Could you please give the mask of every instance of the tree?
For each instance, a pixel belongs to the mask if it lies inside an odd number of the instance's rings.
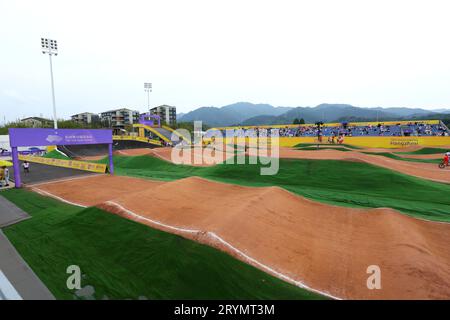
[[[90,123],[81,123],[71,120],[58,120],[58,128],[63,129],[98,129],[103,128],[102,123],[97,119],[94,120]],[[54,124],[52,124],[47,128],[52,128]]]
[[[8,129],[11,128],[26,128],[30,127],[28,126],[24,123],[19,122],[21,121],[18,121],[14,122],[10,122],[5,125],[0,127],[0,135],[8,135]]]
[[[58,128],[61,129],[76,129],[83,128],[83,125],[74,121],[70,120],[58,120]]]
[[[293,124],[300,124],[300,120],[297,118],[295,118],[293,122]]]
[[[305,121],[302,117],[299,122],[299,124],[305,124]]]

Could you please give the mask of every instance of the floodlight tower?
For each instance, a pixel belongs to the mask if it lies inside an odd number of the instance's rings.
[[[54,125],[54,129],[57,129],[57,123],[56,106],[55,102],[54,83],[53,77],[52,62],[52,55],[58,56],[58,48],[57,41],[46,38],[41,38],[41,43],[42,53],[45,54],[47,53],[49,56],[50,65],[51,85],[52,91],[53,113]]]
[[[144,91],[147,92],[148,102],[148,110],[150,110],[149,99],[149,93],[152,92],[152,83],[144,83]]]

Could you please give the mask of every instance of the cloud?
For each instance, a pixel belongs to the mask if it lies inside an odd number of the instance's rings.
[[[0,20],[0,35],[4,49],[0,63],[0,88],[9,88],[0,100],[8,98],[13,116],[23,112],[51,114],[51,101],[48,57],[40,52],[40,37],[44,36],[58,40],[60,53],[53,61],[58,116],[67,117],[72,114],[85,111],[97,112],[125,105],[145,112],[147,101],[143,88],[143,82],[152,82],[154,87],[150,97],[151,106],[162,104],[175,105],[180,113],[205,105],[220,106],[237,101],[266,102],[275,105],[315,105],[325,102],[343,102],[361,106],[405,106],[431,108],[450,107],[450,85],[450,42],[441,40],[448,38],[450,1],[381,0],[372,2],[352,0],[280,1],[249,0],[245,1],[174,0],[160,1],[78,1],[69,3],[49,0],[31,1],[5,1],[0,4],[0,12],[8,12]]]

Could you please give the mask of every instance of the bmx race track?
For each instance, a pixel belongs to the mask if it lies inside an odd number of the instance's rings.
[[[450,252],[447,247],[450,240],[450,224],[420,220],[405,215],[388,208],[358,209],[332,206],[311,201],[276,187],[253,188],[214,182],[195,177],[168,182],[152,181],[127,177],[94,176],[37,185],[32,188],[39,193],[82,206],[97,206],[108,211],[145,224],[211,245],[284,280],[316,290],[331,297],[345,299],[450,299]],[[378,265],[383,271],[383,290],[368,290],[366,285],[367,269],[371,265]]]
[[[328,198],[318,202],[278,186],[247,186],[210,180],[195,175],[203,170],[213,170],[210,157],[192,167],[173,165],[170,148],[115,150],[117,175],[89,175],[64,177],[64,179],[29,183],[27,187],[33,191],[69,204],[84,207],[96,207],[116,215],[211,246],[284,281],[333,299],[450,299],[450,223],[443,221],[430,221],[383,206],[351,207],[336,200],[339,205],[327,204]],[[280,148],[280,158],[300,161],[332,160],[346,165],[358,177],[359,165],[380,167],[401,173],[401,180],[407,182],[430,180],[431,188],[447,188],[450,181],[450,170],[438,168],[437,164],[420,162],[438,159],[438,155],[403,154],[394,159],[384,156],[386,149],[345,150],[301,150],[290,148]],[[152,180],[152,176],[130,177],[124,169],[139,170],[151,169],[148,160],[156,166],[161,166],[158,177],[172,181]],[[381,271],[382,290],[370,290],[367,285],[368,269],[377,265]],[[210,155],[220,154],[224,160],[237,155],[216,149]],[[80,159],[101,161],[101,155],[89,154]],[[448,202],[443,200],[443,205],[435,210],[443,215]],[[201,155],[194,149],[191,160]],[[394,172],[385,170],[389,180]],[[175,175],[176,170],[182,170],[182,176]],[[371,176],[361,175],[369,183]],[[364,190],[361,190],[360,199],[364,199]],[[281,165],[290,165],[289,160]]]

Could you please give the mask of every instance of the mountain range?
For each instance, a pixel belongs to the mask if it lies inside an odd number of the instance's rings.
[[[264,115],[277,117],[292,109],[288,107],[274,107],[268,104],[254,104],[246,102],[240,102],[219,108],[213,107],[202,107],[187,113],[177,120],[183,122],[189,122],[201,120],[206,124],[210,126],[223,126],[243,123],[246,119]]]
[[[365,108],[357,107],[347,104],[321,104],[315,107],[277,107],[267,104],[255,104],[247,102],[241,102],[217,108],[218,107],[201,107],[185,114],[178,115],[178,122],[189,122],[201,120],[205,124],[209,126],[217,126],[279,124],[290,124],[296,119],[304,119],[306,123],[313,123],[318,121],[329,122],[358,121],[380,120],[381,121],[411,119],[424,119],[428,118],[439,119],[450,117],[450,109],[427,110],[419,108],[401,108],[397,107],[387,108]]]

